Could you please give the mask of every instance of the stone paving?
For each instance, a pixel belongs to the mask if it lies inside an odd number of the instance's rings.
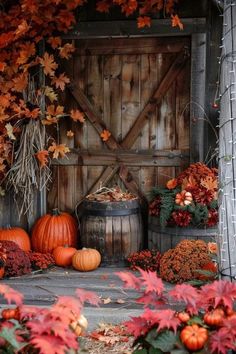
[[[137,292],[131,289],[123,289],[122,282],[115,273],[119,271],[129,270],[127,268],[101,267],[94,271],[85,273],[76,271],[71,269],[65,269],[57,267],[43,273],[36,273],[15,278],[5,279],[1,281],[24,294],[24,303],[32,305],[43,306],[49,306],[55,302],[58,296],[63,295],[74,295],[77,288],[83,288],[83,289],[96,292],[103,302],[98,309],[88,305],[84,308],[84,313],[88,320],[90,325],[90,329],[94,328],[99,322],[114,323],[118,323],[129,318],[129,316],[136,316],[142,312],[142,306],[135,303],[135,299],[137,296]],[[172,286],[168,283],[166,286],[167,289]],[[2,306],[5,306],[2,299]]]

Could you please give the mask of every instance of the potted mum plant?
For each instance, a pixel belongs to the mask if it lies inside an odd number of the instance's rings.
[[[149,227],[149,247],[155,247],[163,252],[174,246],[178,243],[173,237],[179,235],[188,238],[196,239],[204,237],[204,241],[213,241],[217,232],[214,227],[218,222],[218,176],[216,168],[209,168],[204,164],[199,162],[192,164],[185,170],[175,178],[168,181],[165,187],[156,187],[151,190],[151,200],[149,206],[149,212],[150,218]],[[163,233],[168,234],[166,237],[166,245],[158,239],[163,238]]]

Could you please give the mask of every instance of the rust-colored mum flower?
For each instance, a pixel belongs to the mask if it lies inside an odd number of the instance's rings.
[[[188,211],[182,210],[176,210],[178,211],[174,211],[171,215],[172,217],[175,222],[175,224],[181,227],[185,227],[189,225],[191,221],[192,217],[190,213]]]
[[[174,189],[177,185],[177,180],[178,179],[174,178],[170,180],[166,183],[166,187],[169,189]]]

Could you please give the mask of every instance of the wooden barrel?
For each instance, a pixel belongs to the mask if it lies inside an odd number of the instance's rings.
[[[138,200],[132,200],[116,202],[105,202],[87,201],[85,200],[82,205],[81,232],[81,241],[82,247],[88,247],[97,249],[102,254],[102,263],[106,265],[125,265],[125,260],[130,253],[141,250],[142,246],[143,236],[142,223],[139,204]]]
[[[172,248],[174,248],[182,239],[195,240],[199,239],[207,242],[216,242],[216,239],[218,231],[217,227],[204,228],[190,227],[160,227],[158,218],[153,216],[149,216],[148,231],[148,249],[156,249],[163,253]]]

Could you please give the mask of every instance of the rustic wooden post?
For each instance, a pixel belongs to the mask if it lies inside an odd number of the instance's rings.
[[[219,241],[220,265],[222,276],[235,281],[236,279],[236,160],[235,162],[236,154],[236,64],[236,30],[235,26],[236,20],[236,0],[224,0],[223,17],[222,55],[220,65],[221,69],[220,76],[220,103],[219,142],[219,177],[220,181],[219,198],[220,203],[219,212]]]

